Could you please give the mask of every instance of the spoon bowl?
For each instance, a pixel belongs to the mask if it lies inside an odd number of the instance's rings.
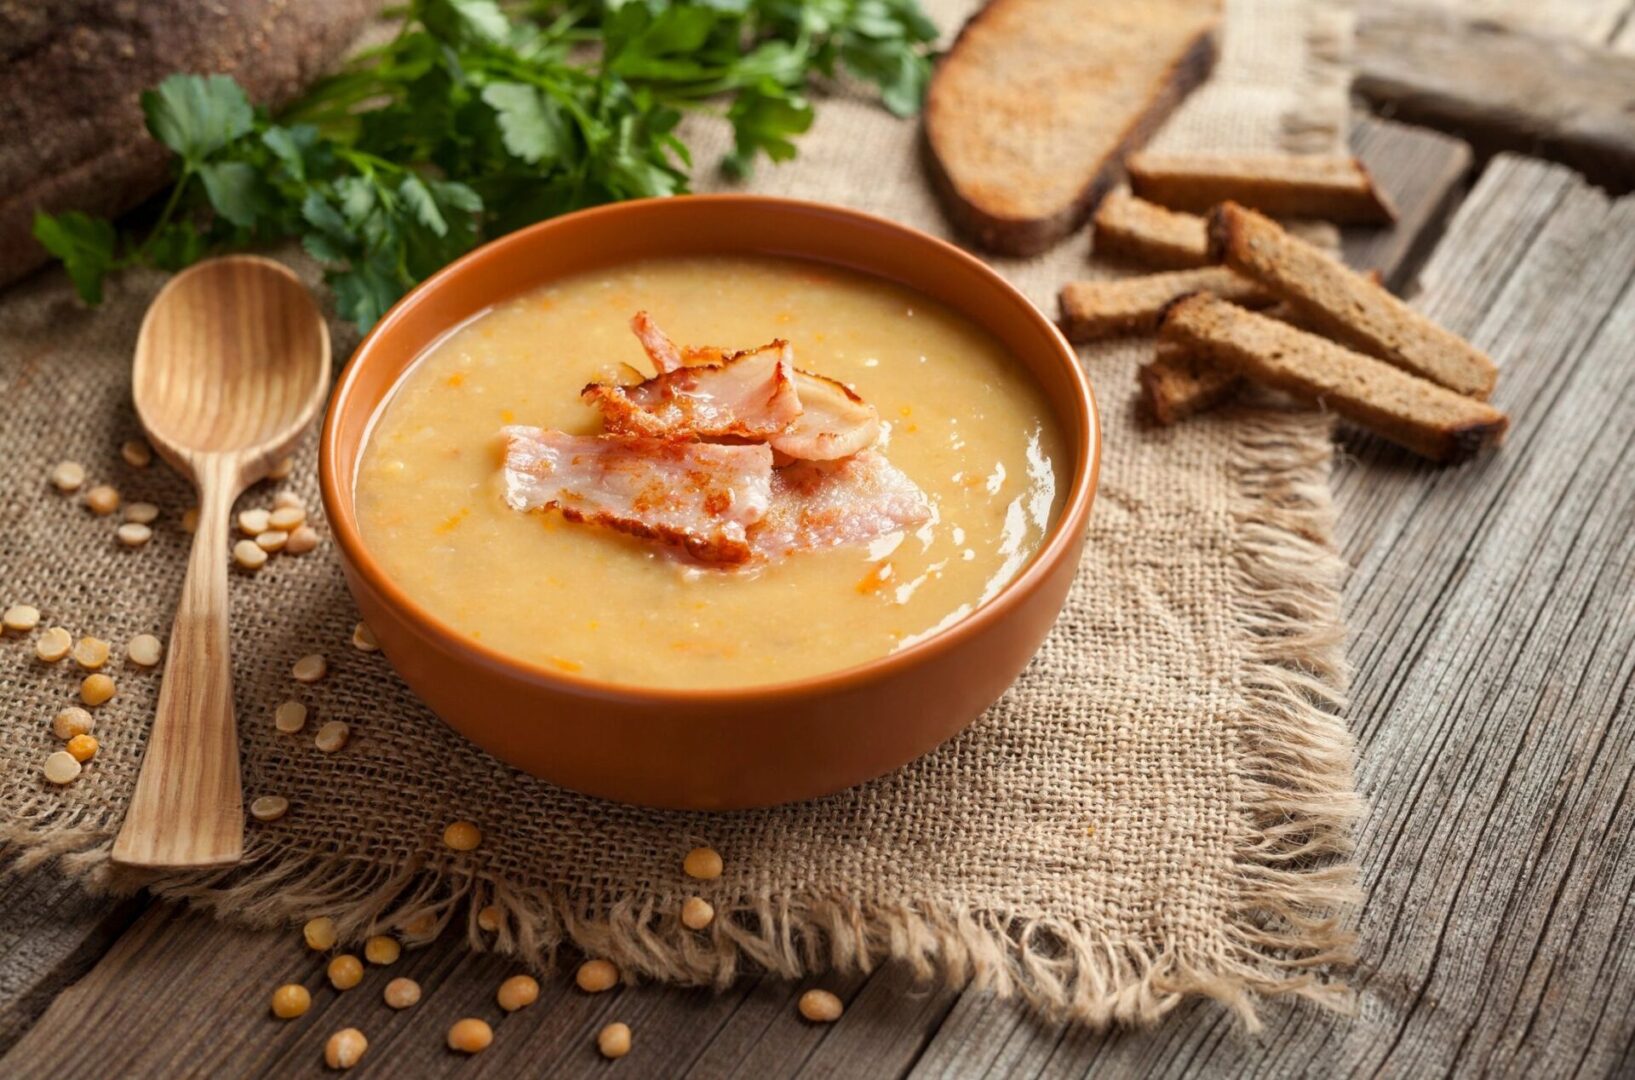
[[[265,477],[314,419],[327,393],[331,343],[315,300],[290,270],[269,259],[236,255],[200,263],[173,278],[155,298],[142,323],[133,364],[133,398],[148,438],[163,458],[194,483],[199,493],[199,520],[170,640],[157,709],[138,782],[111,857],[126,866],[171,870],[230,865],[242,856],[243,811],[228,648],[227,546],[231,506],[246,486]]]

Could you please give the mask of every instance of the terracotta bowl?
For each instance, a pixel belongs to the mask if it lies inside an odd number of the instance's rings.
[[[1075,355],[1053,324],[989,267],[955,247],[900,224],[837,207],[764,197],[728,195],[683,197],[616,204],[548,221],[490,243],[439,272],[399,302],[368,335],[346,367],[329,405],[321,442],[321,491],[351,592],[391,663],[415,692],[448,724],[496,757],[559,785],[608,799],[669,808],[724,809],[778,804],[841,790],[904,765],[961,731],[1004,692],[1038,648],[1063,605],[1084,540],[1099,461],[1099,427],[1091,391]],[[901,283],[960,311],[993,334],[1044,389],[1073,454],[1064,509],[1033,561],[994,598],[949,629],[882,659],[794,682],[711,690],[646,688],[599,681],[542,668],[484,647],[439,621],[389,578],[361,538],[354,509],[354,479],[370,422],[405,369],[448,329],[507,298],[561,277],[644,257],[704,253],[784,255],[830,264]]]

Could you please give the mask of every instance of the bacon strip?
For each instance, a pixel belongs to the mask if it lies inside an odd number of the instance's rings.
[[[585,400],[601,408],[608,432],[656,436],[689,435],[704,438],[732,437],[764,440],[783,431],[802,413],[802,404],[796,392],[791,348],[781,339],[755,350],[735,354],[719,363],[679,367],[631,387],[591,384],[581,393]]]
[[[631,321],[631,327],[660,375],[684,366],[680,350],[675,344],[653,321],[644,309],[635,313]]]
[[[931,519],[931,508],[927,497],[911,480],[878,452],[865,449],[846,459],[829,462],[801,461],[772,472],[770,508],[762,519],[748,528],[748,541],[756,555],[775,560],[795,552],[861,544],[902,529],[914,527]]]
[[[872,445],[879,438],[880,426],[877,411],[841,382],[802,371],[796,371],[795,384],[802,410],[800,415],[780,434],[768,440],[774,449],[795,458],[814,461],[836,460],[859,452]]]
[[[518,511],[557,509],[569,520],[605,526],[632,535],[678,546],[700,561],[732,564],[746,562],[752,554],[746,530],[765,516],[771,501],[772,452],[764,445],[717,445],[681,439],[625,435],[577,436],[531,427],[511,426],[501,429],[507,445],[503,472],[507,504]]]

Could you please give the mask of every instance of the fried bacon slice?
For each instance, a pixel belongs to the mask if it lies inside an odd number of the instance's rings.
[[[880,433],[880,424],[877,411],[841,382],[802,371],[796,371],[795,384],[802,411],[783,432],[768,439],[773,449],[794,458],[812,461],[836,460],[859,452],[874,444]]]
[[[929,500],[913,481],[876,450],[864,450],[838,461],[800,461],[772,471],[770,508],[762,519],[748,527],[748,540],[755,555],[774,560],[797,552],[861,544],[896,531],[925,523],[932,516]]]
[[[684,367],[684,361],[680,349],[656,324],[646,311],[642,310],[635,313],[631,321],[631,328],[660,375]]]
[[[557,510],[570,520],[599,525],[682,548],[701,562],[740,564],[752,558],[746,530],[766,516],[771,501],[772,455],[767,445],[713,445],[684,439],[626,435],[578,436],[526,426],[507,426],[500,432],[505,441],[504,484],[507,504],[517,511]]]
[[[802,413],[802,403],[796,392],[792,349],[781,339],[756,349],[732,355],[718,363],[678,367],[630,387],[592,383],[581,392],[584,399],[602,409],[607,430],[612,433],[651,435],[690,435],[702,438],[766,439],[786,430]]]

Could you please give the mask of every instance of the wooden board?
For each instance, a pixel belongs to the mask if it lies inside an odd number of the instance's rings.
[[[1441,234],[1442,226],[1463,195],[1474,158],[1467,143],[1436,132],[1380,120],[1364,120],[1353,128],[1351,146],[1392,198],[1398,210],[1398,221],[1392,228],[1348,227],[1342,231],[1342,252],[1347,263],[1356,268],[1379,270],[1387,287],[1402,294]]]
[[[1594,181],[1623,192],[1635,188],[1635,114],[1628,106],[1635,101],[1635,58],[1599,46],[1516,31],[1499,24],[1464,19],[1446,11],[1382,3],[1365,5],[1359,15],[1356,46],[1358,70],[1353,89],[1379,111],[1400,120],[1455,132],[1485,153],[1509,150],[1536,154],[1572,165]]]

